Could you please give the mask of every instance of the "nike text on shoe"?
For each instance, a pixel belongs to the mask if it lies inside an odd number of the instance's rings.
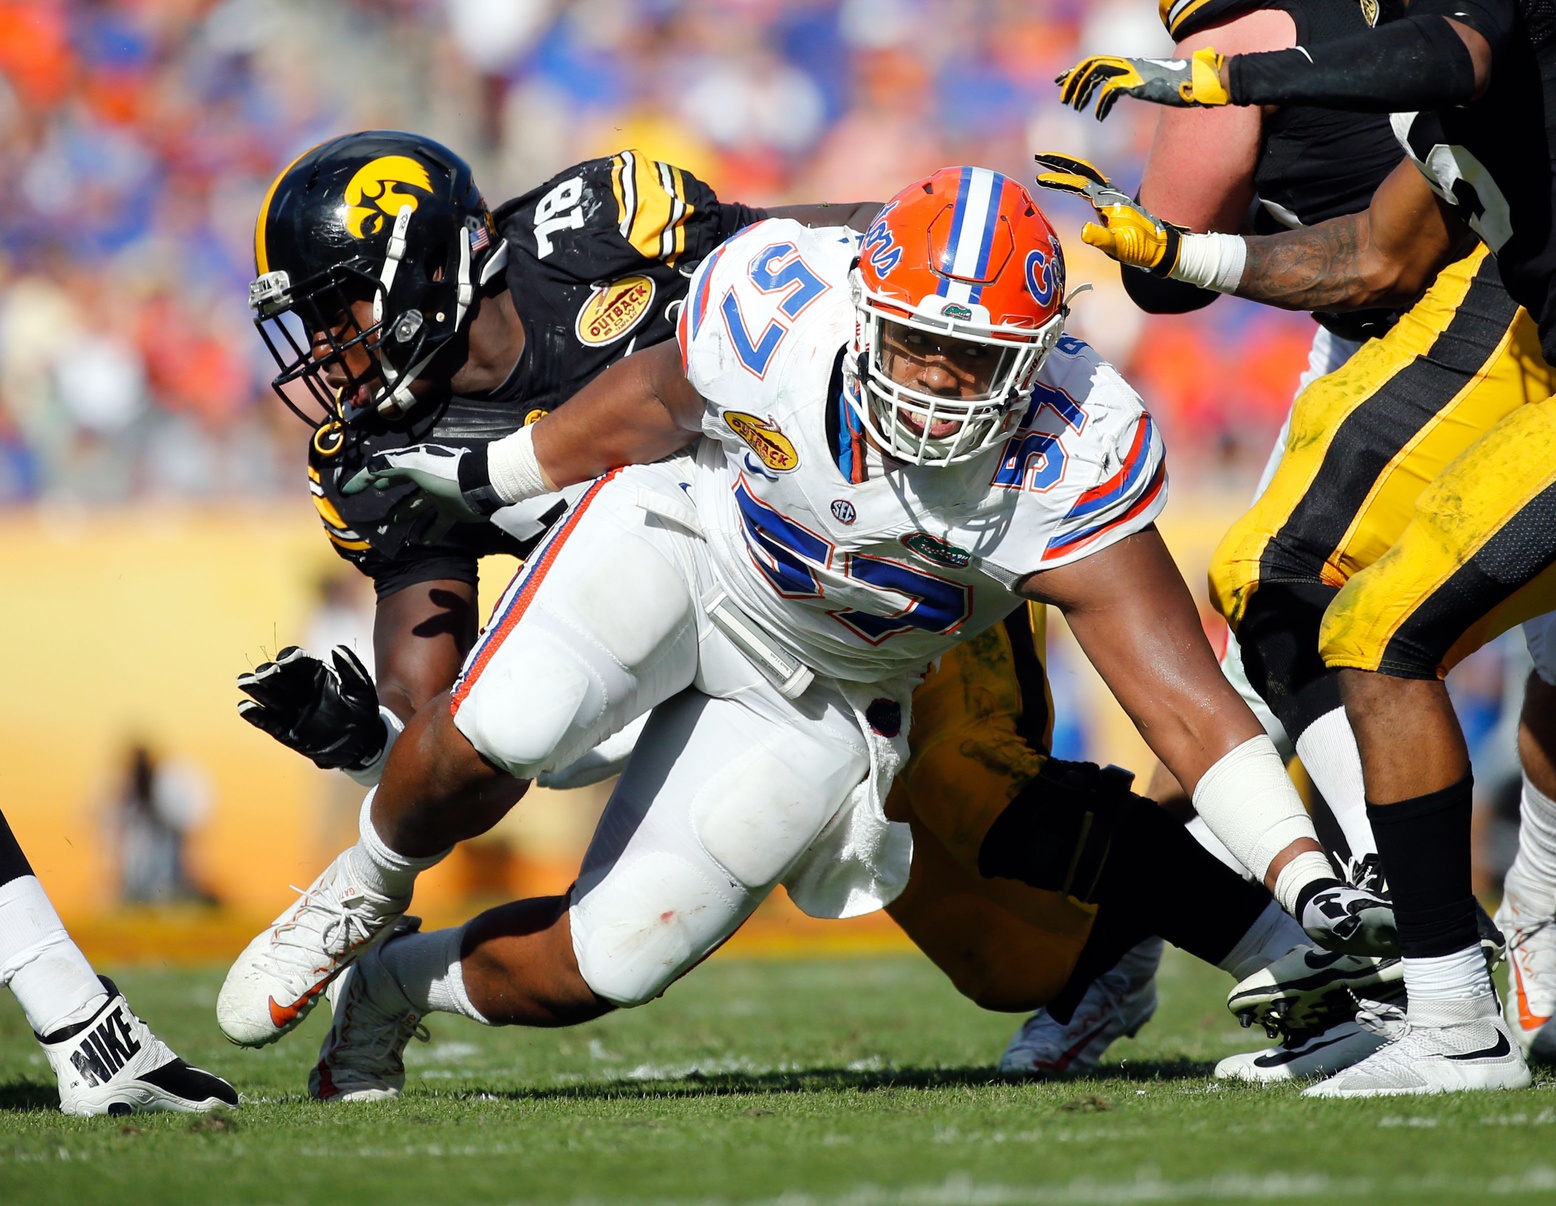
[[[1307,889],[1297,911],[1297,921],[1314,941],[1327,949],[1350,954],[1390,957],[1399,955],[1398,933],[1391,903],[1373,893],[1332,880],[1328,885]]]
[[[1417,1001],[1410,1006],[1410,1016],[1399,1036],[1359,1063],[1306,1090],[1304,1097],[1363,1097],[1434,1094],[1474,1090],[1524,1088],[1532,1079],[1518,1046],[1511,1037],[1490,996],[1470,1001]]]
[[[1228,997],[1228,1008],[1244,1027],[1259,1023],[1272,1038],[1299,1032],[1308,1033],[1323,1029],[1355,1012],[1355,994],[1383,999],[1402,990],[1403,967],[1401,960],[1342,954],[1313,946],[1300,946],[1235,985]]]
[[[61,1111],[72,1116],[117,1115],[156,1111],[197,1113],[239,1106],[239,1097],[231,1085],[221,1078],[187,1064],[158,1039],[136,1015],[111,981],[101,978],[109,999],[90,1019],[46,1036],[37,1036],[59,1083]]]
[[[1556,1062],[1556,1027],[1551,1020],[1556,1013],[1556,918],[1536,912],[1521,911],[1513,891],[1508,890],[1497,912],[1496,925],[1507,936],[1506,952],[1510,967],[1505,1012],[1508,1029],[1531,1058],[1544,1062]]]
[[[1215,1067],[1214,1078],[1266,1083],[1331,1075],[1353,1065],[1378,1050],[1386,1040],[1382,1035],[1361,1025],[1355,1019],[1345,1019],[1323,1029],[1292,1031],[1276,1046],[1260,1051],[1241,1053],[1224,1058]]]
[[[1080,1075],[1094,1070],[1107,1047],[1120,1037],[1133,1037],[1153,1015],[1157,1006],[1155,975],[1163,950],[1160,938],[1148,939],[1129,950],[1112,969],[1097,978],[1082,996],[1068,1023],[1061,1023],[1041,1008],[1021,1026],[999,1061],[1000,1072],[1056,1075]]]
[[[399,918],[388,938],[334,980],[327,992],[334,1018],[308,1082],[309,1095],[321,1101],[352,1102],[390,1099],[398,1096],[404,1084],[403,1052],[413,1037],[426,1042],[428,1035],[417,1012],[382,963],[381,949],[404,935],[418,931],[421,919],[407,916]]]
[[[302,1021],[332,980],[373,944],[405,910],[410,898],[386,898],[367,892],[352,881],[344,853],[331,864],[297,900],[245,948],[228,972],[216,1006],[221,1030],[234,1044],[260,1046],[276,1041]]]

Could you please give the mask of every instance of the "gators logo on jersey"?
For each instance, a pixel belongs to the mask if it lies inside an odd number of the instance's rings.
[[[793,443],[775,423],[744,412],[726,411],[724,417],[730,428],[747,444],[766,467],[776,472],[792,471],[799,465],[799,456]]]
[[[620,339],[638,325],[651,308],[655,294],[655,283],[649,276],[633,275],[595,287],[579,312],[575,325],[575,334],[580,342],[589,346],[602,346]]]
[[[901,537],[902,543],[914,553],[931,563],[957,569],[966,568],[971,562],[971,553],[924,531],[917,531]]]
[[[420,203],[413,193],[398,191],[397,185],[408,186],[430,195],[432,191],[430,177],[425,167],[416,160],[405,156],[391,155],[372,160],[353,175],[344,192],[344,199],[347,209],[345,224],[347,230],[354,238],[366,238],[383,230],[386,217],[392,220],[406,205],[414,211]]]

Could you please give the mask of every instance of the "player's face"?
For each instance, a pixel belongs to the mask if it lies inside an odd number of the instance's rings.
[[[343,403],[360,408],[367,405],[380,376],[376,360],[365,341],[359,340],[361,333],[373,324],[372,301],[360,300],[351,304],[349,310],[329,318],[327,331],[321,323],[319,328],[310,331],[312,358],[324,362],[322,376],[330,388],[337,391],[350,390],[352,396],[340,398]],[[345,344],[344,351],[335,350]]]
[[[883,324],[882,364],[893,382],[920,392],[955,400],[968,400],[987,397],[1004,353],[1002,349],[888,321]],[[956,420],[941,420],[931,424],[930,438],[940,439],[954,434],[961,424]],[[911,411],[901,410],[900,418],[916,435],[923,432],[923,420]]]

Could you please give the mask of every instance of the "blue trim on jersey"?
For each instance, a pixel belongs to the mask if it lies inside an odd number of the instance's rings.
[[[692,306],[690,327],[692,337],[696,338],[705,315],[707,302],[711,289],[711,280],[718,261],[728,244],[725,243],[716,248],[702,264],[699,269],[701,276],[700,286],[692,291],[687,303]]]
[[[1115,485],[1104,493],[1088,498],[1084,495],[1066,515],[1066,520],[1084,517],[1112,506],[1122,499],[1128,496],[1151,459],[1153,423],[1148,412],[1142,415],[1143,429],[1136,437],[1138,450],[1133,460],[1126,468]],[[1071,543],[1073,537],[1066,537],[1059,541],[1054,541],[1055,545]]]
[[[1123,515],[1104,520],[1088,528],[1064,534],[1051,540],[1045,549],[1044,560],[1058,552],[1084,542],[1108,529],[1124,522],[1133,517],[1137,510],[1150,503],[1163,485],[1165,474],[1165,463],[1161,463],[1143,495],[1141,501]],[[1149,459],[1142,457],[1140,464]]]

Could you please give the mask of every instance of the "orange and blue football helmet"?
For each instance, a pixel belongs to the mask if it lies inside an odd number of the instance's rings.
[[[988,168],[947,167],[901,191],[876,215],[862,241],[859,262],[850,277],[857,325],[849,370],[855,388],[845,391],[866,429],[889,455],[908,463],[946,465],[971,459],[1001,442],[1018,421],[1040,367],[1062,333],[1066,316],[1064,260],[1059,240],[1042,212],[1021,184]],[[952,367],[956,387],[935,391],[901,379],[903,359],[931,357]]]

